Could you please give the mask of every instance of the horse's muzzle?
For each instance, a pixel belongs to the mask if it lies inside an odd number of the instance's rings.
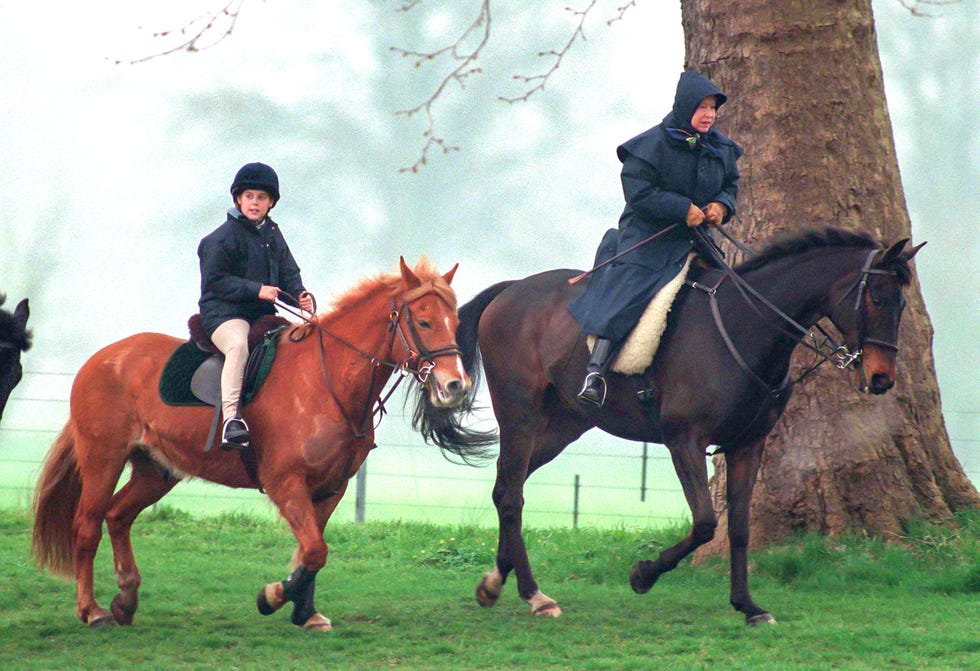
[[[435,370],[428,380],[430,399],[433,405],[440,408],[453,409],[461,405],[466,399],[472,385],[469,377],[464,374],[460,377],[455,375],[442,376]]]
[[[873,345],[866,345],[856,366],[858,377],[858,386],[861,392],[877,395],[884,394],[894,387],[896,374],[896,362],[897,350],[890,347],[880,347]]]

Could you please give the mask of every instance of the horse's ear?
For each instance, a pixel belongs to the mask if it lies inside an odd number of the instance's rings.
[[[449,271],[442,276],[443,280],[448,284],[451,284],[451,282],[457,269],[458,269],[459,263],[457,262]]]
[[[28,318],[30,313],[28,299],[24,297],[18,304],[14,311],[13,316],[15,321],[19,326],[21,330],[25,329]]]
[[[921,248],[927,244],[927,241],[925,241],[915,246],[909,250],[904,254],[905,261],[911,260]]]
[[[406,264],[403,255],[400,258],[400,269],[402,277],[406,284],[407,289],[411,290],[420,286],[421,282],[415,273]]]
[[[885,265],[899,257],[905,246],[908,242],[910,238],[904,238],[893,244],[887,251],[880,264]]]

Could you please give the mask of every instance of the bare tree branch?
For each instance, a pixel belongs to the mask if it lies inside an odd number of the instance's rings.
[[[530,86],[523,95],[509,98],[500,95],[498,99],[508,103],[525,102],[535,93],[544,89],[547,82],[551,76],[559,67],[564,57],[578,39],[586,40],[583,26],[588,14],[595,5],[596,0],[591,0],[590,4],[583,10],[576,10],[570,7],[565,7],[566,11],[570,12],[579,19],[578,24],[567,42],[561,49],[538,53],[539,57],[552,56],[554,61],[550,68],[542,74],[528,76],[524,75],[514,75],[513,79],[523,82],[526,86]]]
[[[436,51],[426,52],[412,51],[396,47],[389,48],[405,58],[415,58],[414,67],[418,68],[424,64],[431,63],[442,57],[448,58],[456,66],[441,81],[429,97],[417,106],[407,109],[397,110],[395,114],[410,117],[423,111],[429,125],[422,135],[425,139],[420,158],[411,167],[399,169],[403,172],[418,172],[419,168],[426,164],[429,151],[435,147],[441,148],[444,154],[458,150],[458,146],[446,144],[445,139],[437,135],[432,110],[433,104],[442,94],[449,83],[454,82],[464,89],[466,79],[472,75],[482,73],[481,69],[474,64],[489,40],[491,25],[490,0],[482,0],[478,15],[468,28],[452,43]],[[483,29],[475,48],[466,50],[464,45],[472,35]],[[400,9],[407,12],[419,4],[422,0],[407,0]]]
[[[231,35],[237,22],[241,8],[245,0],[229,0],[225,6],[217,10],[208,12],[188,22],[178,29],[160,31],[152,34],[152,38],[168,38],[178,34],[187,37],[182,42],[173,47],[141,58],[130,60],[117,59],[114,64],[133,64],[145,62],[158,57],[175,53],[179,51],[197,52],[210,48],[218,44]],[[224,31],[215,38],[214,34],[223,27]]]
[[[942,15],[940,14],[924,11],[919,6],[941,7],[946,5],[957,4],[963,0],[897,0],[902,7],[909,11],[912,16],[931,18],[936,18]]]

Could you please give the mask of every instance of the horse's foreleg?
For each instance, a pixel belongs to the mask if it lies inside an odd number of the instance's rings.
[[[112,601],[111,612],[117,623],[130,626],[138,606],[138,592],[141,580],[132,547],[130,534],[132,525],[139,513],[159,500],[174,487],[179,480],[154,465],[149,459],[133,458],[132,463],[132,475],[129,481],[113,498],[105,520],[113,550],[114,564],[119,592]]]
[[[493,499],[498,512],[500,531],[496,564],[494,571],[485,575],[477,588],[477,598],[481,605],[493,606],[501,592],[508,573],[513,570],[517,579],[519,596],[532,607],[532,614],[555,617],[561,616],[561,609],[555,601],[540,591],[532,572],[522,531],[523,484],[527,471],[526,463],[518,467],[503,460],[498,467],[498,478],[493,491]]]
[[[730,602],[735,609],[745,614],[747,624],[752,625],[768,623],[775,623],[775,619],[766,611],[755,604],[752,599],[748,587],[748,569],[747,552],[749,541],[749,515],[751,498],[762,454],[765,439],[725,453],[726,464],[728,515],[728,531],[730,547],[730,559],[731,581]]]
[[[637,562],[630,574],[630,584],[637,593],[642,594],[648,591],[662,574],[675,568],[680,561],[701,545],[711,540],[717,525],[717,520],[712,507],[708,485],[707,467],[703,444],[693,440],[688,440],[679,446],[668,445],[674,466],[692,514],[693,521],[691,531],[683,540],[661,552],[655,561],[645,560]]]
[[[294,559],[297,566],[286,580],[267,585],[258,593],[257,604],[259,612],[264,615],[272,614],[290,601],[294,604],[291,621],[298,626],[313,630],[326,631],[332,628],[330,620],[315,610],[314,602],[316,573],[325,565],[328,549],[323,537],[325,525],[346,490],[346,483],[339,491],[314,504],[307,495],[279,506],[281,512],[291,527],[299,543]],[[270,498],[276,501],[275,495],[269,491]],[[290,517],[285,511],[290,510]]]

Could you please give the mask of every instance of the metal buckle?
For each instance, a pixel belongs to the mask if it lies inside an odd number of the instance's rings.
[[[841,345],[834,350],[833,358],[838,369],[843,370],[847,368],[862,356],[862,350],[859,350],[853,353],[849,352],[845,346]]]
[[[426,384],[432,371],[435,367],[435,363],[427,360],[423,366],[422,364],[416,372],[415,370],[415,376],[420,384]]]

